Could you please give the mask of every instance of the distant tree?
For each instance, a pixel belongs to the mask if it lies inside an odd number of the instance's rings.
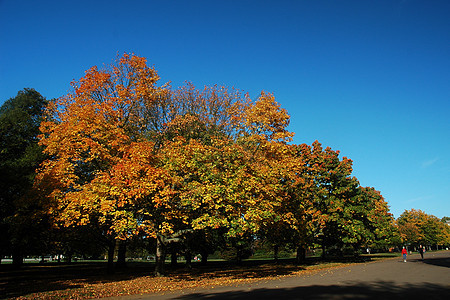
[[[434,246],[439,247],[439,245],[444,245],[448,244],[450,235],[449,233],[448,226],[435,216],[427,214],[420,210],[410,209],[412,210],[405,210],[405,212],[401,214],[397,221],[398,226],[403,242],[416,246],[420,244],[430,246]]]
[[[445,226],[443,226],[442,231],[441,240],[442,238],[442,245],[450,246],[450,217],[445,216],[445,217],[442,218],[441,221]]]
[[[14,263],[20,265],[26,250],[36,246],[31,244],[37,237],[36,232],[41,222],[35,223],[39,218],[34,220],[17,217],[24,214],[33,216],[34,205],[26,205],[20,200],[30,191],[35,175],[35,170],[44,159],[41,148],[38,144],[39,127],[47,101],[42,95],[33,89],[27,88],[18,92],[17,96],[6,101],[0,108],[0,232],[0,256],[13,253]]]
[[[450,246],[450,227],[447,220],[444,224],[444,222],[442,222],[437,226],[441,229],[439,229],[438,240],[440,245],[447,246],[447,247]]]

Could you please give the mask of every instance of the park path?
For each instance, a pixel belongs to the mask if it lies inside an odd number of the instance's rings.
[[[255,283],[209,289],[198,289],[179,291],[162,294],[154,294],[109,298],[108,299],[132,300],[143,299],[159,300],[174,299],[182,300],[199,299],[217,300],[222,299],[322,299],[418,299],[426,300],[437,299],[450,299],[450,251],[426,253],[424,261],[420,260],[420,256],[416,254],[410,255],[406,264],[401,258],[397,258],[374,262],[353,265],[336,269],[322,270],[309,275],[286,277],[280,279],[261,281]]]

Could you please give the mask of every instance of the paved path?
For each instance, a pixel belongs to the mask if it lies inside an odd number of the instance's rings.
[[[199,299],[217,300],[222,299],[280,299],[284,300],[291,299],[364,299],[420,299],[424,300],[439,299],[450,299],[450,251],[445,252],[425,253],[425,260],[421,261],[418,254],[410,255],[406,264],[401,258],[390,259],[378,262],[361,264],[330,270],[323,270],[311,275],[284,278],[277,280],[260,281],[256,283],[210,289],[199,289],[174,292],[163,294],[155,294],[130,296],[110,299],[132,300],[143,299],[159,300],[174,299],[182,300]]]

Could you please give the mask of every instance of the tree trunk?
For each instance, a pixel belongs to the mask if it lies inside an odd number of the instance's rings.
[[[359,251],[361,247],[359,246],[361,245],[354,244],[353,247],[354,257],[359,257],[360,255]]]
[[[12,255],[12,264],[14,268],[20,268],[23,264],[23,259],[24,259],[23,255],[20,250],[16,249],[12,250],[14,251]]]
[[[116,264],[117,268],[125,268],[126,266],[126,240],[119,240],[118,243],[118,258]]]
[[[114,273],[114,257],[116,242],[117,241],[113,240],[109,242],[108,249],[108,254],[107,271],[109,273]]]
[[[241,246],[236,246],[236,260],[238,265],[241,265],[242,264],[243,256],[243,250]]]
[[[68,251],[64,253],[65,258],[64,258],[66,262],[70,264],[72,261],[73,253],[72,251]]]
[[[171,252],[171,265],[172,267],[176,267],[177,265],[177,253],[176,249],[173,248]]]
[[[163,236],[159,235],[157,236],[156,257],[155,276],[164,276],[164,269],[166,254],[166,250],[165,239]]]
[[[301,245],[297,247],[297,251],[296,258],[297,263],[301,263],[305,262],[306,258],[306,250],[304,246],[305,245]]]
[[[274,245],[274,258],[275,262],[278,262],[279,251],[279,247],[276,243],[276,245]]]
[[[202,251],[201,254],[201,263],[202,265],[206,265],[207,264],[208,256],[208,252],[206,251]]]
[[[324,241],[322,244],[322,258],[325,259],[327,257],[326,252],[326,247]]]
[[[186,267],[186,268],[191,269],[192,267],[192,256],[191,251],[187,250],[185,253]]]

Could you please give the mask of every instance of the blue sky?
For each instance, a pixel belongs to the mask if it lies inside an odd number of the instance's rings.
[[[354,160],[354,174],[363,186],[372,186],[381,191],[391,207],[391,211],[396,218],[406,209],[420,209],[439,218],[450,215],[450,26],[450,1],[415,1],[411,0],[345,1],[170,1],[119,0],[95,1],[0,0],[0,104],[25,87],[32,87],[49,99],[61,96],[70,90],[70,81],[79,79],[89,67],[111,63],[118,53],[132,52],[145,57],[161,76],[161,83],[170,81],[176,87],[189,80],[199,87],[216,84],[237,88],[249,93],[255,99],[262,90],[272,93],[291,116],[290,130],[296,133],[294,143],[312,143],[315,139]]]

